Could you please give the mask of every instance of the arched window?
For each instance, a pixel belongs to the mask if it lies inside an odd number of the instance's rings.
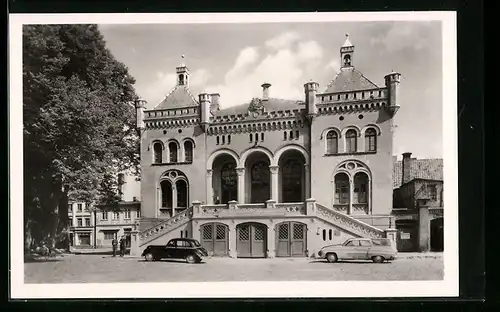
[[[166,180],[165,180],[161,182],[161,208],[172,208],[172,185],[170,181]]]
[[[258,142],[259,141],[259,137],[258,133],[255,133],[255,142]]]
[[[220,140],[219,136],[216,136],[216,144],[219,145],[220,141]]]
[[[296,159],[287,159],[283,165],[282,172],[282,196],[283,202],[300,202],[304,200],[302,197],[303,189],[303,172],[304,164]]]
[[[285,130],[284,135],[284,140],[287,140],[287,133]]]
[[[221,204],[225,204],[232,200],[237,200],[237,179],[236,164],[233,162],[227,162],[222,166],[221,171]]]
[[[156,164],[162,163],[162,150],[163,148],[161,143],[157,142],[158,143],[154,143],[153,147],[154,153],[154,163],[158,163]]]
[[[261,141],[264,141],[264,133],[261,133]]]
[[[177,159],[178,149],[177,144],[174,142],[170,142],[168,146],[169,148],[170,162],[173,163],[177,162],[179,160]]]
[[[179,76],[179,85],[184,85],[184,76],[185,75],[181,74]]]
[[[329,239],[331,242],[332,238],[332,229],[329,229]]]
[[[270,177],[269,164],[264,161],[256,161],[252,166],[250,171],[251,195],[251,203],[260,203],[264,202],[270,198]]]
[[[188,162],[192,162],[193,160],[193,145],[191,141],[185,141],[184,143],[185,161]]]
[[[354,201],[355,203],[366,204],[367,202],[368,179],[368,177],[365,173],[361,172],[357,172],[354,178]]]
[[[338,173],[335,177],[335,204],[337,204],[344,205],[349,204],[350,196],[349,177],[344,173]]]
[[[227,143],[230,144],[231,144],[231,135],[228,135]]]
[[[348,54],[344,56],[344,66],[350,66],[351,64],[351,56]]]
[[[357,134],[355,130],[351,129],[346,132],[346,152],[351,153],[352,153],[357,151]]]
[[[326,241],[326,229],[323,229],[322,232],[323,236],[322,234],[323,238],[323,241]]]
[[[290,131],[289,136],[290,140],[294,138],[293,135],[293,131]]]
[[[376,151],[377,147],[377,134],[375,129],[371,128],[370,128],[366,130],[365,135],[365,147],[366,151],[371,152],[372,152]]]
[[[222,143],[224,146],[225,142],[225,136],[222,136]]]
[[[177,204],[176,208],[187,208],[188,206],[188,189],[187,184],[185,180],[177,180],[176,182],[177,200]]]
[[[253,133],[252,135],[250,132],[249,137],[250,142],[254,141],[253,140]]]
[[[333,154],[338,153],[338,136],[336,132],[334,130],[330,130],[327,134],[326,140],[327,148],[327,154]]]

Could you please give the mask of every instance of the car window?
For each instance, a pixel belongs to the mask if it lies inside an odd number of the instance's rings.
[[[349,241],[345,246],[352,246],[356,247],[359,246],[359,242],[356,240],[351,240],[353,241]]]
[[[373,245],[378,246],[390,246],[390,240],[386,239],[372,239]]]
[[[175,247],[176,245],[176,241],[170,241],[167,245],[167,247]]]
[[[201,243],[200,245],[199,241],[195,240],[191,242],[193,243],[195,247],[201,247]]]
[[[177,247],[190,247],[189,243],[186,241],[181,240],[177,241]]]
[[[370,247],[371,245],[369,241],[365,240],[360,240],[359,242],[361,247]]]

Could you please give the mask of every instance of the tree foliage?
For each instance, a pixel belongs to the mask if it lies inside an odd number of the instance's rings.
[[[135,82],[125,65],[115,59],[108,49],[97,25],[28,25],[23,27],[23,63],[24,175],[25,231],[36,240],[48,239],[53,242],[64,229],[68,219],[68,196],[88,203],[103,202],[116,202],[117,175],[120,170],[131,170],[137,174],[139,161],[138,144],[135,128],[134,107],[128,104],[137,98],[133,86]]]

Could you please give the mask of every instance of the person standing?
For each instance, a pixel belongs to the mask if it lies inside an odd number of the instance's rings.
[[[120,257],[123,257],[125,253],[125,251],[126,241],[124,236],[122,236],[120,240],[120,244],[119,242],[120,248]]]
[[[116,257],[116,253],[118,245],[118,242],[115,235],[112,241],[113,257]]]

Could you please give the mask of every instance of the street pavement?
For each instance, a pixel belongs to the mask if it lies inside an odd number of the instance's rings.
[[[222,258],[211,258],[200,264],[188,264],[183,261],[176,261],[164,260],[157,262],[145,262],[142,258],[126,257],[122,258],[103,255],[82,254],[78,255],[71,254],[55,259],[25,263],[25,283],[71,283],[162,282],[178,282],[265,281],[328,281],[351,280],[355,281],[392,280],[443,280],[443,258],[438,255],[407,255],[389,263],[376,264],[371,262],[358,261],[331,263],[320,260],[305,258],[242,259]]]

